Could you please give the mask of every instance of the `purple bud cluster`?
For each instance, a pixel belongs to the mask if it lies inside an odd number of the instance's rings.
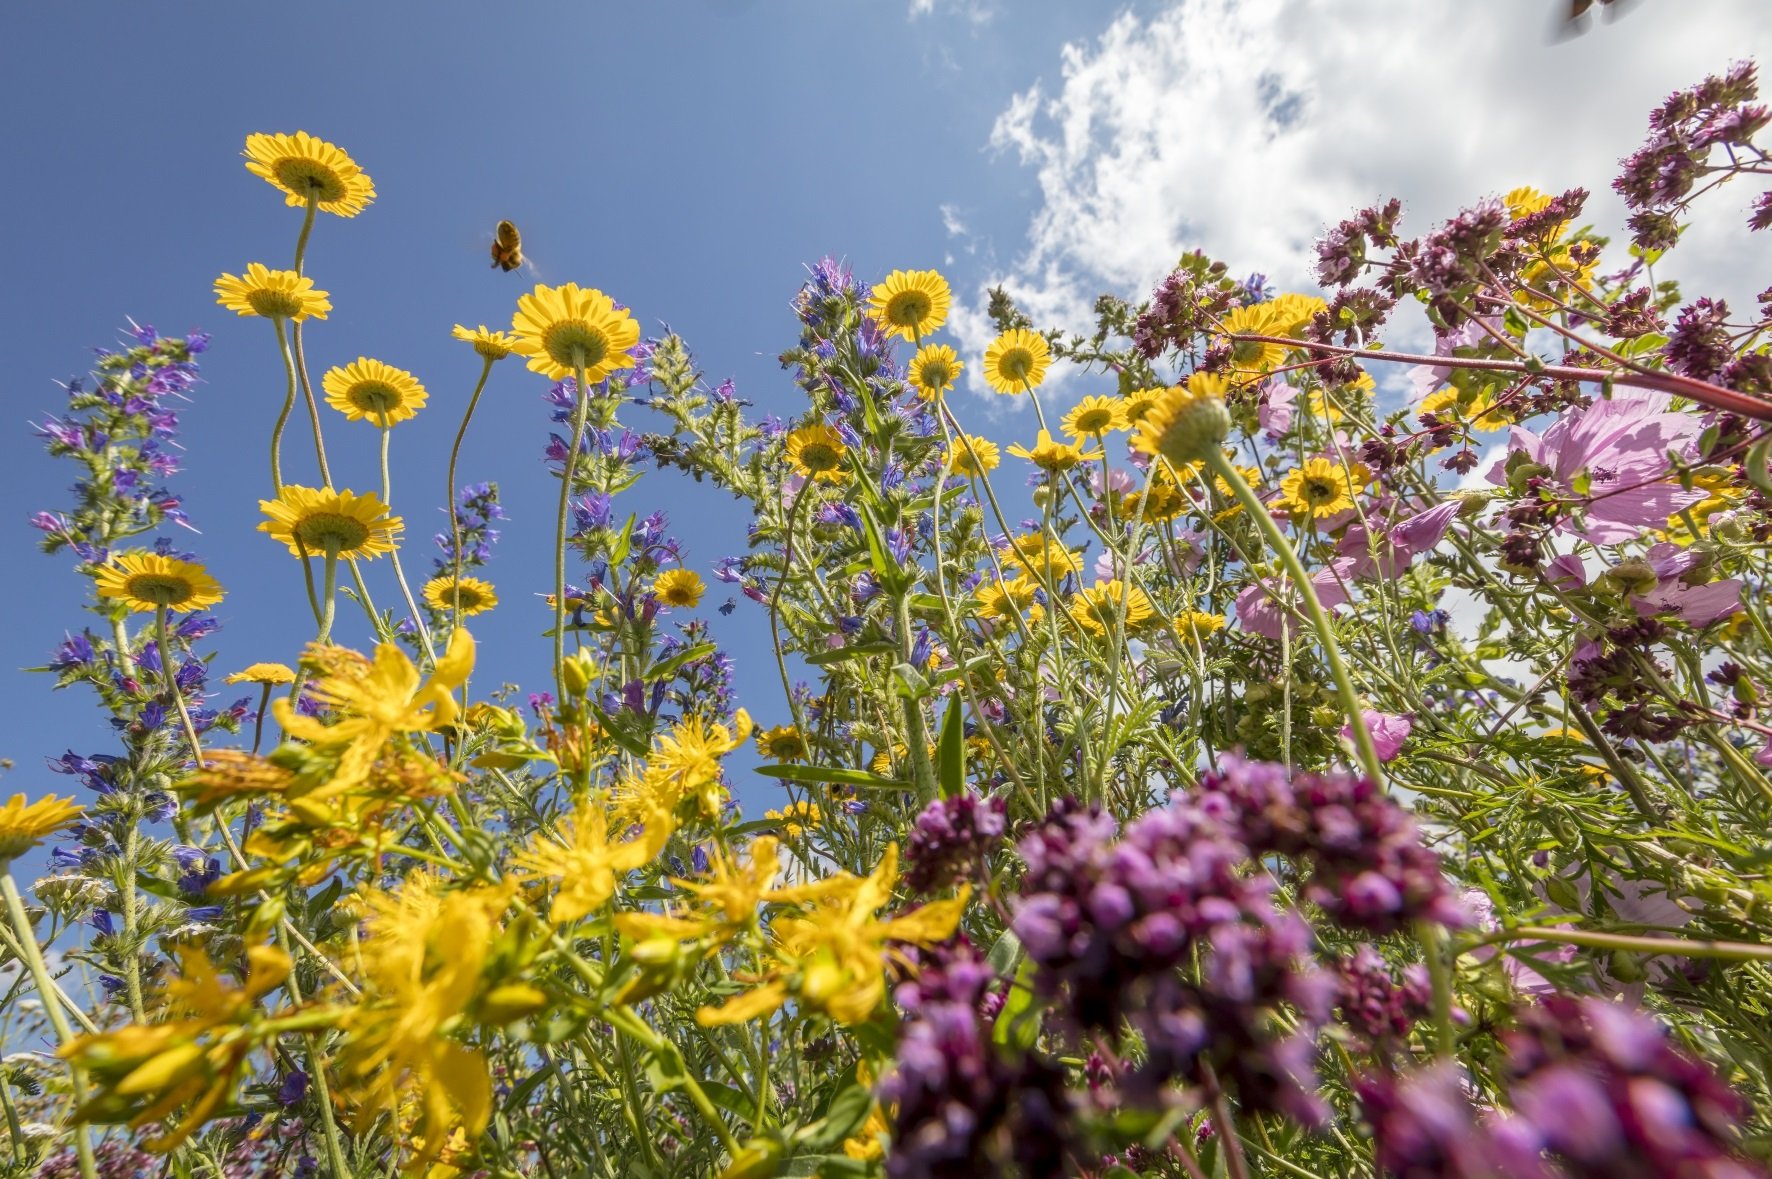
[[[1413,252],[1410,276],[1431,294],[1440,297],[1452,296],[1479,279],[1481,265],[1498,247],[1511,220],[1505,207],[1498,199],[1488,199],[1462,211],[1421,238]]]
[[[1389,1074],[1360,1079],[1355,1087],[1373,1134],[1380,1171],[1409,1179],[1641,1179],[1752,1179],[1768,1172],[1737,1154],[1737,1126],[1746,1113],[1745,1103],[1709,1067],[1675,1049],[1658,1023],[1642,1012],[1602,999],[1555,996],[1518,1012],[1518,1025],[1502,1036],[1501,1082],[1510,1111],[1480,1109],[1466,1081],[1452,1065],[1439,1065],[1401,1077]]]
[[[969,792],[953,798],[933,801],[917,816],[905,850],[905,883],[912,892],[929,894],[956,882],[981,880],[986,872],[988,858],[1002,842],[1006,831],[1006,804],[1001,796],[985,798]]]
[[[1751,157],[1754,152],[1737,150],[1750,147],[1752,137],[1772,121],[1772,112],[1764,105],[1752,102],[1758,95],[1756,69],[1752,62],[1743,62],[1686,90],[1674,93],[1650,117],[1649,135],[1645,143],[1622,162],[1622,170],[1611,186],[1634,212],[1629,222],[1637,245],[1646,249],[1667,249],[1677,241],[1678,227],[1674,214],[1692,197],[1695,184],[1706,172],[1713,149],[1720,146],[1730,153],[1730,168],[1736,167],[1735,156]],[[1772,217],[1762,217],[1762,209],[1772,208],[1763,197],[1749,225],[1756,230],[1772,223]]]
[[[496,483],[482,483],[462,487],[457,494],[456,518],[461,534],[461,567],[465,570],[482,567],[489,562],[493,545],[497,543],[500,534],[492,523],[508,518],[499,501],[499,491]],[[433,539],[444,555],[433,559],[437,574],[451,574],[456,566],[453,531],[438,532]]]
[[[991,968],[968,942],[963,941],[923,952],[920,972],[894,990],[895,1001],[906,1012],[895,1066],[878,1087],[881,1101],[896,1106],[893,1148],[885,1165],[888,1179],[974,1179],[981,1175],[1019,1175],[1032,1179],[1068,1174],[1068,1111],[1062,1069],[1031,1055],[1012,1061],[993,1044],[990,1025],[998,1005]]]
[[[1417,963],[1404,968],[1400,981],[1376,949],[1365,943],[1337,964],[1338,1005],[1343,1023],[1377,1052],[1401,1046],[1408,1038],[1417,1022],[1431,1011],[1431,988],[1426,969]]]
[[[1233,755],[1222,760],[1222,769],[1202,779],[1203,796],[1219,795],[1227,814],[1237,817],[1243,839],[1256,857],[1276,854],[1290,857],[1308,870],[1303,894],[1339,924],[1382,936],[1406,928],[1420,919],[1458,927],[1469,919],[1441,871],[1437,857],[1423,845],[1409,813],[1367,778],[1347,773],[1292,773],[1278,764],[1246,761]]]
[[[1381,206],[1368,207],[1343,220],[1316,243],[1318,282],[1325,287],[1348,284],[1360,275],[1369,247],[1393,248],[1398,244],[1394,229],[1401,216],[1401,202],[1394,197]]]
[[[1325,1112],[1313,1090],[1312,1039],[1327,1014],[1330,980],[1310,962],[1312,930],[1294,910],[1277,908],[1271,876],[1249,870],[1253,854],[1236,832],[1234,818],[1223,795],[1176,793],[1165,806],[1141,815],[1116,842],[1114,822],[1097,811],[1062,802],[1019,846],[1029,870],[1011,924],[1038,970],[1038,986],[1048,995],[1064,993],[1069,1019],[1079,1027],[1116,1034],[1127,1020],[1145,1039],[1145,1059],[1123,1077],[1129,1101],[1155,1104],[1171,1082],[1232,1087],[1246,1108],[1286,1114],[1313,1125]],[[1277,1017],[1282,1006],[1295,1009],[1297,1031],[1283,1031]]]

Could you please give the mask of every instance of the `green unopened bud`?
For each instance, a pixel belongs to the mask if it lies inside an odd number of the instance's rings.
[[[1136,444],[1146,454],[1161,455],[1178,468],[1201,462],[1215,455],[1230,431],[1231,417],[1225,402],[1228,386],[1224,378],[1212,374],[1194,373],[1185,385],[1166,389],[1144,416]]]
[[[565,689],[568,694],[576,697],[583,696],[591,681],[590,671],[586,657],[586,652],[581,652],[565,660],[562,669],[562,676]]]
[[[1574,884],[1567,878],[1560,875],[1551,875],[1544,880],[1544,889],[1547,897],[1562,908],[1573,911],[1579,910],[1581,906],[1580,894]]]
[[[545,1010],[549,1003],[547,994],[539,988],[527,983],[518,982],[502,985],[491,990],[481,999],[479,1007],[482,1022],[493,1025],[504,1025]]]
[[[1610,973],[1621,982],[1629,984],[1640,981],[1646,977],[1646,972],[1641,955],[1623,950],[1615,950],[1610,954],[1609,965]]]
[[[1645,593],[1655,588],[1659,581],[1658,576],[1646,559],[1634,557],[1620,561],[1605,572],[1600,579],[1603,583],[1627,595],[1633,595]]]

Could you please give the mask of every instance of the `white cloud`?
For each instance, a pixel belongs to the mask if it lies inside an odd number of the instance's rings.
[[[1184,0],[1148,19],[1124,12],[1095,41],[1064,46],[1057,82],[1038,81],[1007,100],[989,140],[1006,165],[1032,168],[1041,194],[1018,257],[981,280],[954,317],[954,330],[974,356],[990,338],[983,292],[1000,282],[1038,323],[1086,330],[1095,296],[1105,289],[1141,298],[1185,250],[1200,247],[1241,273],[1260,270],[1285,288],[1311,289],[1311,243],[1329,225],[1382,195],[1405,201],[1404,232],[1416,235],[1483,195],[1529,183],[1546,190],[1589,188],[1588,219],[1607,230],[1623,226],[1623,206],[1608,187],[1618,160],[1643,140],[1648,110],[1666,95],[1772,42],[1772,7],[1761,0],[1711,0],[1701,21],[1673,0],[1643,4],[1572,39],[1553,39],[1554,8],[1539,0],[1488,0],[1480,4],[1430,4],[1412,0]],[[1748,303],[1767,277],[1749,269],[1767,243],[1746,240],[1747,187],[1716,193],[1671,263],[1688,294],[1713,293]]]
[[[911,20],[941,12],[958,16],[977,27],[988,24],[996,17],[997,7],[996,0],[910,0],[909,15]]]

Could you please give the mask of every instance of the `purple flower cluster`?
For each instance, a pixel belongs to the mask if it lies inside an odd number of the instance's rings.
[[[492,546],[497,543],[500,534],[492,523],[508,518],[500,503],[497,483],[481,483],[462,487],[458,492],[456,515],[461,535],[461,565],[464,571],[484,566],[490,560]],[[454,571],[454,537],[449,530],[434,535],[434,541],[444,555],[433,559],[437,573],[445,575]]]
[[[1318,282],[1325,287],[1347,284],[1359,276],[1370,246],[1393,248],[1398,244],[1394,229],[1401,216],[1401,202],[1394,197],[1381,206],[1368,207],[1343,220],[1316,243]]]
[[[1417,963],[1404,968],[1400,981],[1376,949],[1365,943],[1337,964],[1338,1004],[1344,1024],[1367,1042],[1375,1052],[1404,1045],[1417,1022],[1431,1011],[1431,988],[1426,969]]]
[[[880,1100],[896,1106],[893,1148],[885,1165],[888,1179],[974,1179],[982,1175],[1019,1175],[1033,1179],[1072,1173],[1066,1165],[1068,1113],[1062,1069],[1031,1055],[1012,1061],[993,1044],[990,1025],[997,1006],[992,970],[969,943],[963,941],[924,952],[920,972],[893,992],[896,1003],[906,1012],[895,1066],[878,1087]]]
[[[1480,278],[1480,266],[1500,244],[1511,220],[1506,208],[1498,199],[1488,199],[1460,212],[1457,216],[1435,228],[1416,243],[1410,267],[1411,277],[1435,297],[1453,296]]]
[[[1128,1020],[1145,1040],[1145,1060],[1122,1077],[1129,1101],[1155,1105],[1170,1082],[1233,1088],[1246,1108],[1287,1114],[1308,1124],[1320,1123],[1325,1110],[1313,1091],[1312,1039],[1327,1015],[1330,980],[1309,961],[1313,933],[1297,912],[1276,906],[1271,876],[1249,870],[1253,854],[1239,836],[1223,795],[1189,797],[1178,792],[1167,805],[1140,816],[1116,842],[1112,818],[1063,802],[1019,844],[1029,869],[1011,923],[1038,972],[1038,986],[1048,995],[1062,994],[1072,1023],[1116,1036]],[[1284,1006],[1296,1011],[1298,1030],[1287,1033],[1276,1018]]]
[[[1737,1126],[1746,1113],[1745,1103],[1708,1067],[1674,1048],[1661,1027],[1644,1013],[1602,999],[1555,996],[1519,1012],[1517,1027],[1503,1035],[1505,1096],[1513,1112],[1480,1111],[1460,1073],[1447,1064],[1399,1077],[1389,1074],[1361,1079],[1355,1087],[1373,1132],[1380,1170],[1410,1179],[1750,1179],[1768,1172],[1737,1155]]]
[[[1292,773],[1279,764],[1247,761],[1230,755],[1222,760],[1222,769],[1201,779],[1201,802],[1233,818],[1253,856],[1287,855],[1309,870],[1302,893],[1339,924],[1378,935],[1393,933],[1423,919],[1457,927],[1469,920],[1441,871],[1437,857],[1423,845],[1409,813],[1366,778],[1348,773]]]
[[[952,798],[934,800],[917,816],[905,849],[905,883],[912,892],[929,894],[956,882],[981,879],[987,871],[987,859],[1004,838],[1006,827],[1006,804],[1001,796],[985,798],[968,792]]]
[[[1676,214],[1692,196],[1695,184],[1712,168],[1707,164],[1714,148],[1729,150],[1732,169],[1737,153],[1747,158],[1754,153],[1732,151],[1750,146],[1753,136],[1772,122],[1772,112],[1764,105],[1752,102],[1758,95],[1756,69],[1752,62],[1740,62],[1721,75],[1709,77],[1697,85],[1673,94],[1650,117],[1649,137],[1640,148],[1622,161],[1622,169],[1612,186],[1634,212],[1629,222],[1635,244],[1646,249],[1667,249],[1678,240]],[[1749,225],[1757,230],[1772,222],[1761,215],[1767,203],[1763,197]]]

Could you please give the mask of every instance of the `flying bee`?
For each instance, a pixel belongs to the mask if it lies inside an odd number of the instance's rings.
[[[508,272],[515,270],[524,265],[521,236],[517,228],[510,220],[500,220],[496,227],[490,251],[493,266]]]

